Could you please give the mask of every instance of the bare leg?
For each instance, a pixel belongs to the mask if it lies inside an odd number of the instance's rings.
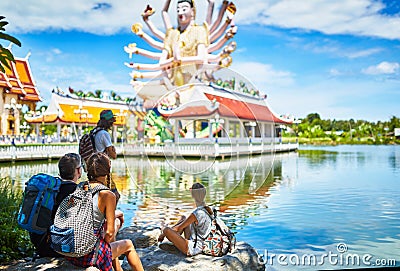
[[[125,254],[127,258],[127,260],[131,268],[136,271],[142,271],[144,270],[142,264],[138,255],[133,245],[131,240],[119,240],[121,241],[116,241],[111,243],[112,255],[113,259],[115,259],[120,255]],[[119,271],[123,269],[121,269],[116,269],[116,271]]]
[[[163,231],[163,232],[169,241],[170,241],[182,252],[186,255],[187,255],[188,251],[188,240],[181,236],[181,234],[174,230],[168,227],[166,227]]]
[[[122,225],[121,219],[118,217],[116,217],[115,220],[115,233],[111,240],[111,242],[115,242],[116,241],[116,237],[117,233],[120,229]],[[113,259],[112,263],[114,270],[118,271],[123,269],[122,268],[118,258],[117,256],[115,259]]]

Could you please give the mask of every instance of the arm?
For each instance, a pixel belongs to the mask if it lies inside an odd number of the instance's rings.
[[[166,30],[172,28],[172,24],[169,16],[168,11],[170,4],[171,0],[166,0],[162,13],[162,15],[165,27]]]
[[[210,39],[210,43],[212,43],[216,40],[221,37],[222,33],[223,34],[230,24],[232,20],[228,18],[227,18],[225,22],[218,30],[211,33]]]
[[[133,81],[136,81],[138,79],[151,79],[161,77],[163,75],[162,71],[157,71],[155,72],[147,72],[143,73],[139,72],[134,72],[130,73],[130,77],[131,76]],[[132,81],[131,83],[133,83]]]
[[[152,59],[159,60],[161,56],[161,53],[152,52],[144,49],[138,48],[137,48],[135,43],[131,44],[128,44],[130,45],[124,47],[125,53],[126,51],[129,55],[129,58],[132,58],[132,54],[138,54]]]
[[[226,33],[223,37],[216,42],[212,44],[208,47],[208,52],[211,53],[219,49],[230,39],[235,35],[237,31],[237,27],[235,26],[236,27],[231,27]]]
[[[207,24],[210,26],[212,22],[212,17],[214,8],[214,4],[215,0],[208,0],[208,4],[209,2],[208,8],[206,20]]]
[[[163,45],[162,43],[155,40],[147,34],[143,32],[143,26],[139,23],[133,24],[131,29],[133,33],[134,33],[141,38],[145,40],[148,44],[154,48],[161,50],[162,50],[164,46]]]
[[[99,191],[99,209],[102,210],[105,215],[106,219],[107,226],[106,227],[105,237],[104,237],[106,242],[110,243],[115,233],[115,220],[116,198],[114,194],[114,193],[109,190]]]
[[[188,217],[187,219],[180,224],[175,227],[174,226],[174,230],[178,232],[182,232],[186,227],[190,226],[190,224],[195,223],[197,224],[198,223],[197,219],[193,213]]]
[[[147,34],[143,32],[137,35],[140,37],[144,40],[151,46],[156,49],[161,50],[162,50],[164,46],[163,43],[159,42],[155,40]]]
[[[150,30],[158,39],[163,40],[165,39],[165,34],[157,28],[155,26],[148,18],[143,17],[143,19],[149,28]]]
[[[210,29],[210,33],[211,33],[217,29],[221,22],[226,9],[228,5],[228,1],[224,0],[219,12],[218,16],[216,20],[213,25],[212,25]]]
[[[157,71],[162,69],[162,66],[158,63],[154,64],[150,64],[132,63],[124,63],[126,66],[137,70],[155,71]]]
[[[165,34],[155,27],[153,23],[149,20],[149,17],[153,15],[155,12],[155,10],[149,5],[147,5],[147,6],[143,13],[142,12],[142,17],[144,21],[147,25],[152,33],[159,39],[162,40],[165,38]]]

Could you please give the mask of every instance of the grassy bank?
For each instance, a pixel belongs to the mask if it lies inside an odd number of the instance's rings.
[[[12,180],[9,178],[1,178],[0,181],[0,244],[0,260],[3,264],[13,260],[22,258],[32,254],[33,248],[29,238],[28,232],[18,227],[17,222],[17,215],[22,199],[22,191],[14,189]]]
[[[343,138],[339,137],[335,138],[329,137],[322,137],[310,138],[300,137],[296,138],[296,137],[285,136],[282,138],[282,142],[294,142],[298,140],[299,144],[316,145],[337,145],[341,144],[352,145],[400,145],[400,140],[393,138],[374,138],[370,137],[354,138]]]

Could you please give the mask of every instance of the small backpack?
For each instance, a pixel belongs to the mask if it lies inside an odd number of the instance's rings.
[[[52,223],[52,212],[61,183],[61,179],[44,173],[40,173],[31,177],[26,184],[22,203],[18,213],[17,222],[20,227],[30,232],[38,234],[45,234]]]
[[[57,210],[53,225],[50,226],[51,247],[60,254],[71,257],[81,257],[91,252],[100,238],[94,234],[93,201],[93,197],[98,191],[110,189],[103,185],[99,185],[92,189],[87,182],[81,182],[77,187],[75,191],[64,199]]]
[[[86,163],[86,161],[90,156],[92,154],[96,152],[95,143],[95,137],[96,133],[104,129],[96,127],[89,132],[89,134],[84,134],[81,138],[79,142],[79,153],[83,161]]]
[[[225,255],[230,252],[233,252],[236,244],[236,238],[234,234],[218,216],[217,218],[217,212],[214,208],[213,215],[210,215],[206,209],[202,209],[211,219],[211,228],[210,232],[204,240],[204,242],[202,250],[203,254],[219,257]],[[197,241],[197,231],[196,233],[196,243]]]

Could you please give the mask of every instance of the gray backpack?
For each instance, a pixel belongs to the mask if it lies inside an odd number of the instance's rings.
[[[54,225],[50,226],[51,246],[54,250],[60,254],[71,257],[80,257],[89,254],[94,248],[100,237],[94,234],[93,203],[93,197],[98,191],[110,189],[103,185],[98,185],[92,189],[87,182],[81,182],[77,187],[75,191],[64,199],[57,210],[54,221]]]

